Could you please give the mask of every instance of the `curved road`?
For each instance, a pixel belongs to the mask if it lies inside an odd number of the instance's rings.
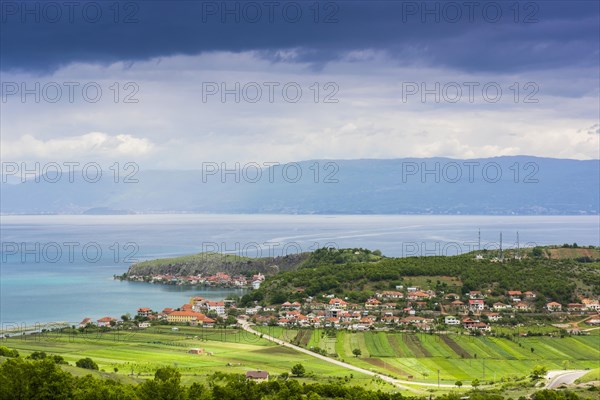
[[[275,338],[252,329],[249,325],[247,321],[239,320],[237,321],[243,329],[248,332],[260,336],[261,334],[263,338],[278,344],[309,355],[322,360],[341,367],[368,375],[377,377],[396,386],[401,389],[417,392],[419,391],[414,388],[408,387],[407,384],[410,385],[434,387],[438,387],[438,385],[434,383],[429,383],[406,381],[397,379],[375,372],[340,361],[311,351],[282,340]],[[455,385],[445,384],[440,384],[439,387],[451,388],[455,388]],[[470,387],[470,385],[463,385],[463,387]]]
[[[549,371],[547,375],[548,382],[546,383],[545,388],[552,389],[560,386],[563,384],[572,384],[576,380],[590,371],[586,370],[570,370],[568,371]]]

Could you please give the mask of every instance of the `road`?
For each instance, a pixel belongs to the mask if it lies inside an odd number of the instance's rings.
[[[584,370],[569,370],[565,371],[549,371],[546,377],[548,380],[544,388],[551,389],[556,388],[564,384],[572,384],[577,379],[584,375],[590,371]]]
[[[437,383],[426,383],[400,380],[369,370],[346,363],[311,351],[302,347],[294,345],[290,343],[259,332],[251,328],[248,322],[243,320],[238,320],[238,322],[243,329],[248,332],[262,337],[279,345],[290,348],[296,351],[301,352],[343,368],[379,378],[394,385],[400,389],[407,390],[419,393],[419,391],[406,385],[411,385],[433,387],[438,387]],[[456,388],[456,385],[444,384],[440,384],[439,387],[450,388]],[[470,387],[470,385],[463,385],[463,387]]]

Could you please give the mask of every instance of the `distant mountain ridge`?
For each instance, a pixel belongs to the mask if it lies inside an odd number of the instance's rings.
[[[213,165],[205,171],[140,170],[135,176],[137,183],[116,183],[109,177],[95,183],[85,182],[78,173],[74,182],[63,179],[53,184],[45,181],[0,185],[1,213],[6,214],[56,213],[60,214],[105,213],[166,213],[173,212],[196,213],[345,214],[451,214],[476,215],[597,215],[600,209],[600,194],[598,188],[600,177],[600,160],[572,160],[518,156],[465,160],[442,158],[410,158],[383,160],[370,159],[352,160],[313,160],[270,167],[258,172],[253,164],[242,165],[237,173],[215,170]],[[14,182],[14,176],[6,181]]]

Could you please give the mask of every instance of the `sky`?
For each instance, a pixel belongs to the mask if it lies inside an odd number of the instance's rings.
[[[283,162],[314,159],[428,157],[474,158],[513,155],[582,159],[600,159],[600,2],[594,1],[285,1],[128,1],[16,2],[3,0],[0,4],[1,156],[3,161],[52,162],[134,162],[151,169],[196,169],[206,162]]]

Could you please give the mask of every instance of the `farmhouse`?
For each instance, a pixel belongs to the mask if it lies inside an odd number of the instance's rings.
[[[447,325],[459,325],[460,323],[460,321],[457,317],[453,316],[446,316],[444,319],[444,323]]]
[[[252,380],[258,382],[264,382],[268,380],[269,378],[269,373],[266,371],[257,370],[259,371],[247,371],[245,375],[246,379]]]

